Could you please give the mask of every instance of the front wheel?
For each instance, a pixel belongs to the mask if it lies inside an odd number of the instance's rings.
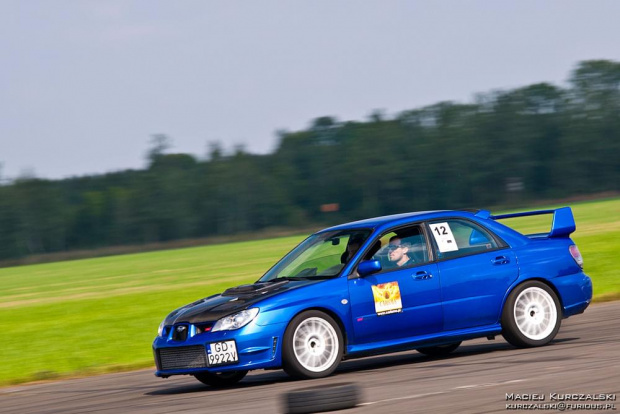
[[[502,317],[502,334],[507,341],[516,347],[532,347],[546,345],[556,336],[561,324],[561,306],[555,292],[546,284],[536,281],[530,281],[517,286],[510,294],[504,306]]]
[[[246,370],[242,370],[238,371],[229,371],[213,373],[209,372],[200,373],[194,374],[195,378],[199,381],[207,385],[215,387],[225,387],[233,385],[237,383],[243,379],[249,371]]]
[[[301,378],[319,378],[327,376],[334,372],[342,358],[343,352],[343,335],[338,325],[331,316],[319,311],[308,311],[295,316],[287,328],[283,340],[283,368],[290,376]]]

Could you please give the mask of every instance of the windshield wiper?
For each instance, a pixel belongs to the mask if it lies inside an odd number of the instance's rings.
[[[271,279],[267,280],[261,281],[260,280],[255,283],[274,283],[286,281],[302,280],[302,278],[294,277],[280,277]]]
[[[264,281],[260,281],[256,283],[273,283],[285,281],[291,281],[314,280],[322,280],[334,278],[337,275],[317,275],[315,276],[288,276],[280,277]]]
[[[337,275],[316,275],[312,276],[290,276],[278,278],[275,280],[289,280],[293,281],[306,280],[321,280],[333,278],[333,277]]]
[[[287,276],[283,277],[279,277],[274,280],[276,280],[298,281],[302,280],[306,280],[311,279],[311,277],[299,276]]]

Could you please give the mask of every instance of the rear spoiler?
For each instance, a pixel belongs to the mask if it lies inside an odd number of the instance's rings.
[[[495,220],[531,216],[536,215],[553,214],[553,218],[550,232],[548,233],[547,237],[559,238],[560,237],[567,237],[575,231],[576,227],[574,217],[570,207],[563,207],[555,210],[542,210],[496,215],[492,215],[487,210],[482,210],[475,214],[482,218],[489,218]]]

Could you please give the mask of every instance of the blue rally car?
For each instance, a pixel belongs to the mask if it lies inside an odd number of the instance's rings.
[[[428,355],[444,355],[456,349],[463,340],[502,334],[508,342],[518,347],[544,346],[556,336],[562,319],[583,312],[589,305],[592,295],[591,279],[582,271],[583,263],[579,250],[569,236],[576,228],[571,208],[565,208],[493,216],[489,211],[434,211],[403,214],[358,221],[325,229],[310,236],[291,251],[253,284],[239,286],[189,304],[170,313],[161,324],[153,347],[158,376],[192,375],[205,384],[217,386],[231,385],[242,379],[249,370],[282,368],[290,375],[303,378],[317,378],[330,375],[344,358],[412,349]],[[554,214],[549,234],[523,235],[496,220],[538,214]]]

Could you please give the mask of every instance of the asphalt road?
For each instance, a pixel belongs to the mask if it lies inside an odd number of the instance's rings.
[[[362,405],[342,412],[369,413],[469,413],[508,412],[507,404],[530,403],[525,401],[507,401],[506,394],[537,394],[546,400],[538,403],[559,403],[550,399],[552,394],[613,394],[620,399],[620,302],[593,305],[583,314],[564,320],[560,333],[550,345],[533,349],[515,349],[498,336],[494,341],[478,340],[465,342],[453,355],[438,360],[423,356],[414,351],[342,362],[337,374],[327,378],[310,381],[292,381],[281,371],[253,371],[236,387],[223,390],[212,389],[199,383],[191,377],[172,377],[166,380],[153,377],[153,370],[146,370],[41,384],[36,384],[0,389],[0,413],[97,413],[112,412],[149,413],[281,413],[280,397],[284,392],[311,386],[348,382],[357,383],[363,391]],[[567,404],[615,404],[616,411],[620,411],[620,401],[562,401]],[[586,409],[579,412],[613,412],[612,409]],[[517,412],[531,411],[523,408]]]

